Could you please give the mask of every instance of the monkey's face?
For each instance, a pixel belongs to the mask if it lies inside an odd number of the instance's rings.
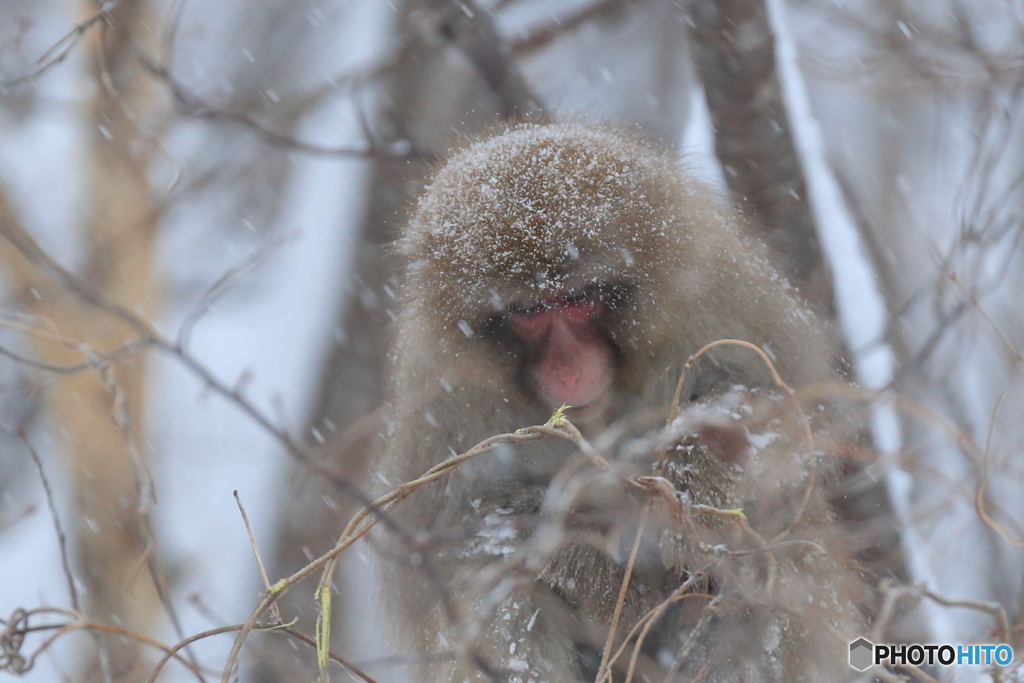
[[[513,335],[523,352],[520,378],[551,410],[566,404],[571,407],[570,415],[577,419],[585,419],[602,414],[609,404],[614,380],[614,347],[604,330],[603,322],[612,303],[603,288],[592,286],[578,292],[540,301],[528,307],[517,305],[510,307],[504,318],[505,333]]]
[[[473,372],[485,372],[503,387],[508,380],[549,409],[570,404],[575,419],[601,414],[615,395],[626,359],[636,358],[635,348],[643,344],[642,354],[659,342],[657,323],[667,310],[665,290],[675,288],[671,273],[678,272],[691,238],[679,210],[682,196],[672,161],[623,136],[572,124],[547,127],[525,125],[456,153],[431,181],[400,243],[409,265],[406,272],[404,313],[417,338],[429,340],[432,367],[442,373],[444,363],[478,363]],[[671,315],[683,315],[676,306]]]

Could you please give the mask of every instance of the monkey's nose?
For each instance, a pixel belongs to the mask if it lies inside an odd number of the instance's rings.
[[[540,394],[552,406],[567,405],[579,408],[601,403],[609,390],[611,381],[611,351],[603,341],[574,326],[559,321],[553,324],[540,360],[535,370],[535,376]]]
[[[576,384],[579,379],[581,374],[581,370],[578,364],[569,362],[571,363],[562,363],[557,371],[558,379],[566,388],[571,390]]]

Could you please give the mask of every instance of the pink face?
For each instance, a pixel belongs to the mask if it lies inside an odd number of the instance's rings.
[[[597,323],[605,305],[598,290],[591,290],[579,295],[571,295],[543,301],[530,308],[510,311],[508,320],[512,331],[529,349],[527,370],[531,381],[541,398],[552,409],[565,405],[571,406],[570,416],[584,418],[600,414],[608,404],[613,380],[613,353],[610,343],[597,333]]]

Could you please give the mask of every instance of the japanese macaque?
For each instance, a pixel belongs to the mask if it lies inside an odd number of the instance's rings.
[[[832,429],[840,419],[817,399],[802,410],[790,390],[833,378],[824,332],[724,201],[686,172],[675,159],[628,133],[576,123],[521,124],[459,150],[431,179],[398,245],[406,267],[393,351],[390,424],[378,477],[391,485],[415,480],[436,465],[493,436],[544,423],[566,405],[553,430],[568,437],[516,438],[466,461],[441,479],[420,486],[391,513],[379,551],[385,593],[399,646],[423,654],[418,677],[426,681],[572,682],[593,680],[763,682],[848,680],[847,644],[858,636],[857,575],[847,560],[823,496],[828,468],[815,437]],[[706,345],[726,338],[748,343],[720,343],[686,363]]]

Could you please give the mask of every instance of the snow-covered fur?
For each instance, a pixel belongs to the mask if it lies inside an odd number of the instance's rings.
[[[596,285],[608,293],[609,311],[602,330],[615,350],[614,394],[602,434],[590,434],[614,467],[603,473],[588,467],[573,444],[552,438],[503,447],[465,464],[448,477],[418,490],[392,514],[401,535],[382,544],[381,561],[400,648],[452,656],[420,667],[423,681],[499,680],[558,683],[593,679],[639,527],[645,526],[619,620],[616,650],[639,621],[693,576],[691,595],[666,605],[637,652],[637,672],[659,681],[673,668],[680,681],[840,681],[848,678],[846,644],[858,636],[857,575],[849,567],[822,495],[823,466],[815,465],[803,418],[757,353],[737,346],[716,346],[689,368],[682,393],[683,411],[673,425],[661,430],[686,359],[706,344],[723,338],[745,340],[764,350],[785,382],[796,387],[831,379],[829,350],[820,323],[770,264],[763,246],[746,234],[742,219],[672,157],[629,133],[571,122],[521,125],[457,151],[430,181],[398,245],[407,265],[394,336],[390,428],[378,475],[391,485],[415,479],[429,468],[491,436],[547,421],[550,412],[522,381],[522,350],[502,327],[507,310]],[[665,478],[668,494],[643,494],[628,478],[658,474]],[[747,528],[741,514],[694,513],[693,505],[746,511]],[[619,681],[635,649],[629,644],[614,666]],[[809,410],[812,428],[826,427],[836,418]]]

